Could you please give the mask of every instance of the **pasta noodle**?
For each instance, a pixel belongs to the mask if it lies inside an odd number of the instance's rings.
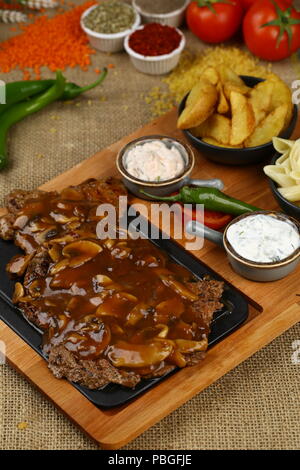
[[[273,142],[274,147],[281,155],[276,161],[275,165],[268,165],[264,167],[264,173],[277,183],[279,192],[289,201],[300,204],[300,139],[295,141],[274,137]]]

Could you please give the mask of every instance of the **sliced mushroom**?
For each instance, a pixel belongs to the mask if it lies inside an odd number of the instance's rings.
[[[122,317],[126,317],[126,308],[128,312],[128,310],[133,307],[131,306],[139,300],[134,296],[125,292],[117,292],[103,302],[98,308],[96,312],[96,316],[107,316],[119,318]]]
[[[57,318],[58,322],[58,327],[60,331],[64,330],[67,326],[69,322],[69,318],[64,314],[59,314]]]
[[[154,341],[148,344],[132,344],[124,341],[120,341],[111,346],[107,356],[115,367],[123,367],[138,368],[150,366],[159,363],[167,358],[171,354],[173,347],[171,343],[166,341]]]
[[[81,326],[80,332],[72,331],[67,334],[64,341],[66,348],[70,350],[81,357],[87,359],[94,359],[99,356],[108,345],[111,339],[111,335],[110,328],[98,319],[96,318],[95,320],[86,324],[86,326]]]
[[[206,351],[207,347],[207,339],[204,339],[200,341],[196,341],[181,339],[176,339],[175,342],[177,347],[180,352],[185,354],[200,351]]]
[[[168,336],[169,329],[167,325],[156,325],[154,326],[149,326],[142,329],[137,329],[136,333],[131,337],[131,342],[139,344],[143,344],[147,341],[155,340],[156,341],[166,341],[175,346],[174,340],[166,339],[167,334]]]
[[[117,295],[119,299],[124,299],[134,303],[137,302],[138,302],[138,298],[135,296],[129,293],[125,292],[119,292]]]
[[[187,363],[186,364],[186,360],[184,357],[178,349],[174,349],[168,359],[171,363],[181,368],[185,367]]]
[[[19,215],[14,222],[13,227],[14,229],[18,229],[19,230],[24,228],[28,222],[29,220],[28,216],[24,214],[20,215]]]
[[[113,280],[109,277],[105,275],[99,275],[101,274],[97,275],[92,279],[93,289],[95,293],[100,293],[104,292],[105,289],[109,289],[111,290],[113,288],[114,284]],[[119,290],[121,290],[121,285],[120,288]]]
[[[149,306],[144,303],[139,303],[129,312],[126,318],[126,326],[133,326],[137,324],[140,320],[144,318],[145,313],[149,307]]]
[[[43,221],[40,219],[33,219],[35,220],[31,220],[28,227],[32,233],[36,233],[41,232],[47,229],[51,226],[53,226],[53,220],[50,221],[51,223]]]
[[[89,261],[99,254],[103,250],[101,246],[93,241],[85,240],[80,240],[69,244],[64,248],[62,252],[63,256],[69,258],[69,266],[72,268],[76,268]]]
[[[158,324],[157,326],[156,324],[156,329],[160,332],[157,335],[158,338],[166,338],[168,334],[169,330],[168,326],[163,324]]]
[[[113,280],[109,277],[107,275],[103,275],[99,274],[94,277],[93,280],[99,284],[103,285],[105,286],[110,284],[113,283]]]
[[[159,276],[163,283],[168,287],[169,287],[182,297],[192,302],[196,301],[198,298],[198,296],[186,287],[180,282],[176,280],[171,276],[167,274],[162,273],[158,273]]]
[[[28,288],[28,291],[31,296],[31,297],[36,298],[41,296],[41,292],[44,286],[44,280],[42,279],[37,279],[33,281]]]
[[[79,221],[79,218],[75,216],[71,216],[69,217],[63,214],[59,213],[52,212],[51,215],[52,217],[55,221],[56,222],[60,224],[68,224],[75,221]]]
[[[15,284],[14,291],[12,298],[12,302],[17,304],[24,295],[24,288],[22,284],[18,282]]]
[[[66,245],[70,243],[74,242],[74,240],[78,240],[79,236],[79,234],[75,232],[74,233],[68,234],[62,237],[58,238],[51,239],[49,242],[49,245],[57,244],[62,245]]]
[[[173,298],[168,299],[159,303],[156,307],[156,312],[155,317],[156,317],[158,321],[162,321],[167,323],[171,318],[179,318],[185,310],[185,307],[182,301],[177,297],[173,297]]]
[[[32,304],[32,297],[28,296],[23,296],[25,297],[21,297],[17,299],[14,303],[26,303],[31,302]]]
[[[50,274],[53,275],[57,274],[58,273],[64,269],[68,266],[69,266],[70,259],[63,259],[54,265],[50,270]]]
[[[51,248],[48,251],[48,252],[50,256],[52,261],[56,263],[60,260],[61,256],[61,249],[59,245],[57,244],[53,244]]]
[[[7,264],[6,269],[8,273],[14,277],[22,277],[25,272],[33,256],[33,252],[29,255],[17,255],[11,259],[11,261]]]

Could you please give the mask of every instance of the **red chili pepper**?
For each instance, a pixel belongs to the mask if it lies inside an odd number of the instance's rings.
[[[232,219],[232,215],[221,213],[222,212],[212,211],[204,209],[204,225],[215,230],[219,230],[225,227]],[[197,220],[196,209],[189,209],[180,203],[180,205],[183,209],[183,213],[184,221],[187,222],[190,220]]]
[[[146,56],[156,56],[168,54],[177,48],[181,41],[181,37],[175,28],[169,26],[156,23],[148,23],[143,28],[136,31],[130,36],[129,43],[130,48],[137,53]]]

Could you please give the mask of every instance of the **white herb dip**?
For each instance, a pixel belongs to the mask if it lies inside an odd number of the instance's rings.
[[[227,229],[227,239],[237,254],[250,261],[265,263],[277,262],[283,260],[291,255],[300,245],[300,237],[296,226],[291,222],[281,220],[269,215],[257,214],[259,215],[248,216],[233,224]]]
[[[169,147],[159,140],[153,140],[145,143],[137,145],[128,151],[123,163],[125,168],[130,175],[138,179],[149,182],[150,181],[165,181],[176,177],[183,173],[185,166],[184,158],[178,148],[174,145]]]

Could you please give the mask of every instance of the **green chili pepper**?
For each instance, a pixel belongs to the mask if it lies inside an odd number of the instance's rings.
[[[24,101],[31,97],[42,93],[55,84],[55,80],[51,79],[46,80],[24,81],[13,82],[6,84],[6,104],[0,104],[0,114],[2,114],[10,107],[14,104]],[[81,94],[94,88],[103,82],[107,74],[107,70],[105,67],[99,77],[98,80],[87,86],[81,87],[74,83],[69,82],[65,84],[64,94],[59,98],[62,100],[72,100]]]
[[[179,193],[173,196],[167,197],[154,196],[142,190],[140,192],[151,198],[163,201],[180,202],[187,204],[203,204],[206,210],[208,210],[221,212],[238,216],[247,212],[257,211],[261,209],[228,196],[215,188],[208,188],[183,186]]]
[[[12,106],[1,116],[0,125],[0,170],[5,167],[7,160],[6,140],[8,131],[9,131],[10,127],[24,118],[40,110],[49,104],[58,99],[63,95],[65,87],[65,79],[60,71],[56,71],[56,79],[51,87],[46,91],[44,93],[32,98],[32,99],[24,102],[18,103]]]
[[[107,75],[107,71],[108,72],[106,68],[104,68],[99,77],[98,80],[91,84],[84,87],[81,87],[73,83],[66,83],[64,92],[61,98],[59,99],[64,100],[71,100],[75,98],[81,94],[94,88],[103,82],[103,81]]]
[[[5,86],[6,100],[6,104],[0,104],[0,114],[6,111],[10,106],[14,104],[25,100],[32,96],[43,92],[53,85],[54,80],[39,80],[35,81],[20,81],[8,83]]]

